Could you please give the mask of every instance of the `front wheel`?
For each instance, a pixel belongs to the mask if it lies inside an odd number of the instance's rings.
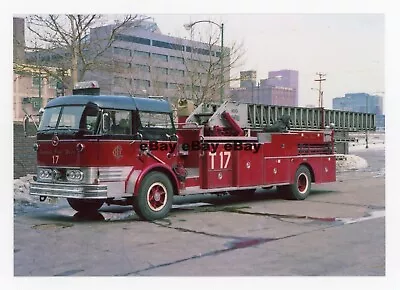
[[[173,187],[170,180],[165,174],[158,172],[151,172],[145,176],[140,186],[138,194],[134,198],[133,205],[134,209],[138,216],[145,220],[150,221],[159,219],[163,218],[167,216],[172,206],[173,196]]]
[[[99,210],[104,203],[104,200],[88,199],[80,199],[68,198],[67,200],[70,206],[75,210],[82,213],[93,212],[95,212]]]

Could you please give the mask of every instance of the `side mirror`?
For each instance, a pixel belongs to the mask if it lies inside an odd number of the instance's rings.
[[[27,129],[29,125],[29,117],[26,115],[25,114],[23,121],[23,128],[25,137],[27,137]]]
[[[39,121],[38,119],[39,122],[38,123],[39,125],[41,121],[44,113],[44,108],[40,108],[38,114],[37,114]],[[38,127],[37,125],[36,127]]]
[[[103,132],[109,132],[111,127],[111,119],[109,113],[104,113],[102,116],[102,128]]]
[[[24,136],[27,137],[36,137],[36,132],[37,134],[38,127],[34,119],[32,119],[32,116],[25,114],[22,125],[23,125]],[[32,120],[32,124],[31,122]]]

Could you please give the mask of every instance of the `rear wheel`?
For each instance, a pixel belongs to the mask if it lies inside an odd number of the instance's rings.
[[[135,211],[142,219],[150,221],[163,218],[167,216],[172,206],[173,192],[173,187],[170,180],[165,174],[158,172],[152,172],[145,176],[140,186],[138,194],[134,197],[133,206]]]
[[[79,199],[69,198],[67,200],[70,206],[75,210],[79,212],[85,213],[88,212],[95,212],[99,210],[104,203],[104,200],[86,199]]]
[[[310,192],[311,188],[311,173],[307,166],[301,165],[297,170],[295,174],[294,183],[289,185],[285,186],[278,187],[278,192],[282,193],[286,198],[294,200],[303,200],[307,198]]]

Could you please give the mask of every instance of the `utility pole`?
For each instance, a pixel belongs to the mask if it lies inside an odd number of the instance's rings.
[[[317,73],[316,73],[319,77],[319,79],[313,80],[319,82],[319,87],[318,92],[319,90],[318,106],[322,108],[323,106],[323,99],[322,82],[327,80],[325,79],[327,78],[322,78],[326,76],[327,75],[319,72]]]

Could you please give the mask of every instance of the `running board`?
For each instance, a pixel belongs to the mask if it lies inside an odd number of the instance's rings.
[[[290,184],[288,183],[281,183],[279,184],[267,184],[255,186],[243,187],[227,187],[223,188],[203,189],[199,187],[201,186],[188,187],[185,189],[180,191],[178,195],[185,195],[202,194],[209,193],[211,194],[216,193],[233,191],[242,190],[254,189],[268,187],[286,185]]]

